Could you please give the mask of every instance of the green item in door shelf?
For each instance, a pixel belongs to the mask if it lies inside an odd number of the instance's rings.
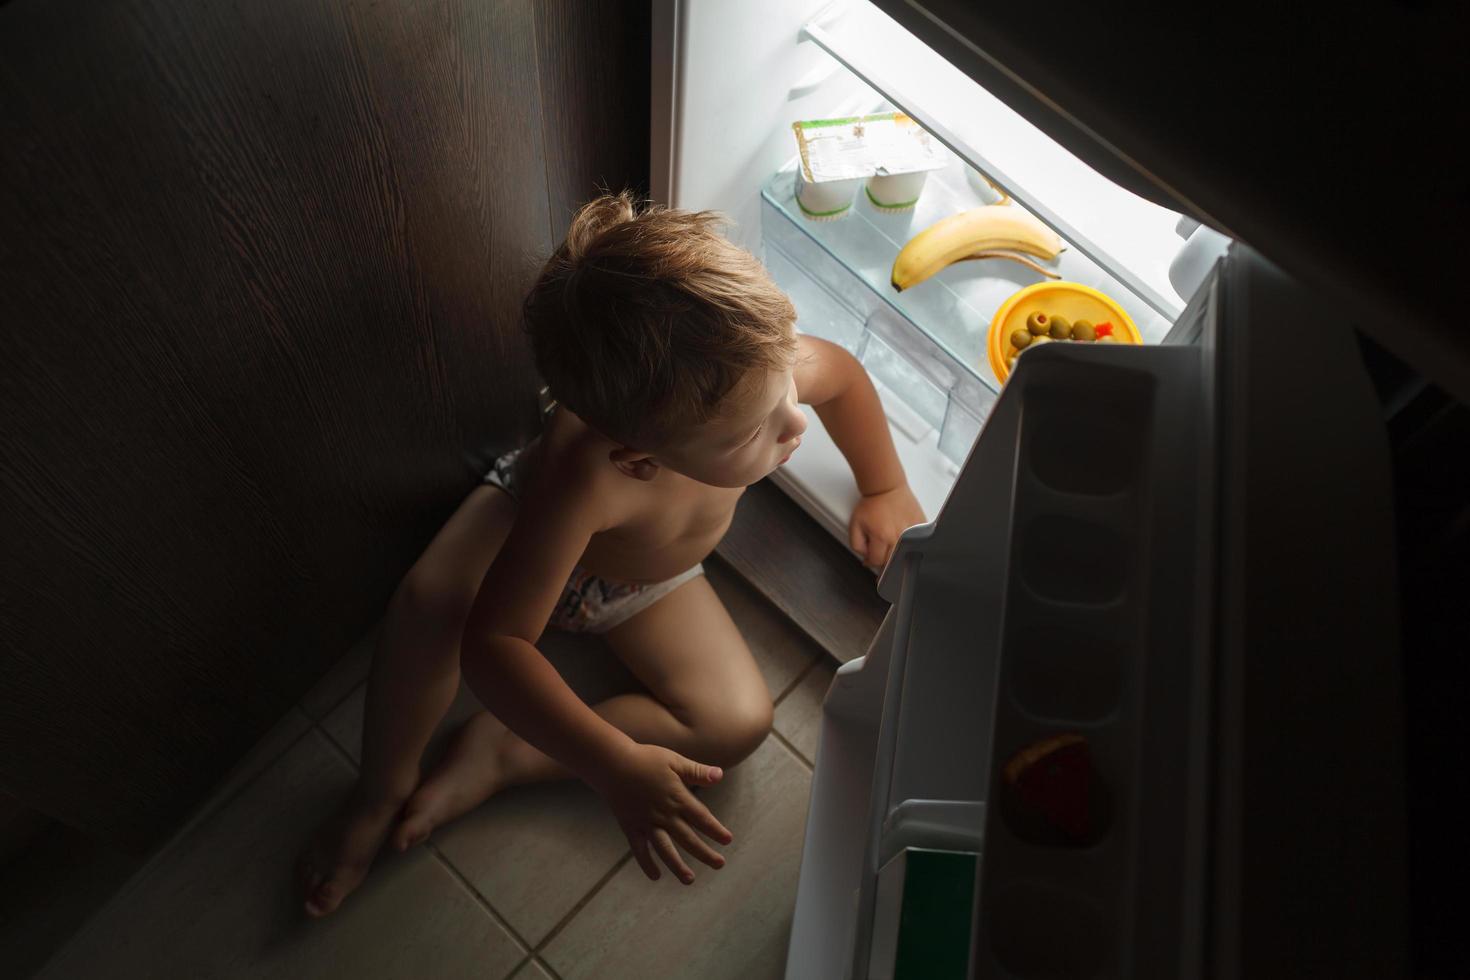
[[[969,957],[978,861],[977,853],[916,848],[908,848],[893,857],[880,871],[874,924],[869,976],[875,980],[964,980]]]

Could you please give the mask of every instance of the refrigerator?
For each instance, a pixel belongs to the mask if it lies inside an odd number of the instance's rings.
[[[930,521],[907,530],[875,586],[892,607],[868,649],[848,651],[825,699],[786,970],[787,978],[1405,976],[1409,968],[1403,705],[1394,534],[1394,483],[1382,392],[1342,311],[1378,301],[1337,282],[1358,258],[1284,233],[1279,248],[1248,246],[1233,228],[1265,241],[1248,205],[1223,209],[1209,182],[1165,179],[1180,159],[1136,160],[1108,140],[1106,128],[1054,104],[1021,73],[1037,52],[998,34],[991,46],[958,3],[660,0],[653,5],[651,195],[661,204],[726,213],[729,237],[756,254],[798,309],[798,330],[841,344],[863,363],[879,393],[905,472]],[[1009,297],[1043,276],[1008,260],[961,262],[900,293],[889,281],[896,253],[911,236],[944,217],[1001,199],[1032,214],[1063,240],[1056,273],[1110,296],[1137,326],[1142,345],[1052,344],[1021,357],[1003,384],[985,358],[992,318]],[[861,197],[836,220],[812,220],[795,198],[800,161],[793,122],[860,118],[902,112],[944,148],[912,209],[885,211]],[[771,478],[843,544],[858,488],[814,412],[801,450]],[[1060,745],[1079,782],[1086,831],[1072,836],[1037,827],[1018,794],[1026,764]],[[1445,356],[1442,381],[1457,383],[1460,361]],[[1155,138],[1168,119],[1140,123]]]

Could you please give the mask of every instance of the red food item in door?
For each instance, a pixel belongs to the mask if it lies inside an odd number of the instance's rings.
[[[1112,335],[1114,331],[1114,327],[1109,321],[1105,321],[1095,325],[1094,329],[1095,337],[1102,337]]]
[[[1027,811],[1075,842],[1089,842],[1094,834],[1092,799],[1094,772],[1086,739],[1077,734],[1062,734],[1034,743],[1021,750],[1006,765],[1003,772],[1004,780]]]

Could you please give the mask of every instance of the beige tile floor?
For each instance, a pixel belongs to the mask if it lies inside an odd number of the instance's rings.
[[[291,863],[305,836],[333,807],[354,779],[365,679],[375,634],[364,637],[226,780],[221,790],[41,971],[48,980],[88,977],[468,977],[515,980],[780,978],[794,901],[821,698],[834,666],[810,641],[722,564],[710,562],[709,576],[747,638],[777,703],[774,735],[702,797],[737,837],[719,873],[697,865],[694,885],[645,879],[603,803],[583,785],[568,783],[516,788],[496,798],[406,854],[384,853],[364,885],[337,914],[317,923],[304,918],[291,887]],[[636,684],[598,640],[556,635],[542,646],[581,696],[594,701]],[[475,707],[463,689],[435,744]]]

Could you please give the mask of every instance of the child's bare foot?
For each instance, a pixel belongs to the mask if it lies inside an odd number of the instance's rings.
[[[393,844],[401,851],[426,839],[433,830],[472,809],[505,787],[504,747],[509,735],[507,727],[487,711],[480,710],[463,724],[439,765],[413,794],[404,808],[404,816],[393,833]]]
[[[403,802],[403,797],[370,799],[356,786],[339,810],[317,830],[296,862],[297,880],[308,914],[318,918],[333,912],[360,883],[367,873]]]

